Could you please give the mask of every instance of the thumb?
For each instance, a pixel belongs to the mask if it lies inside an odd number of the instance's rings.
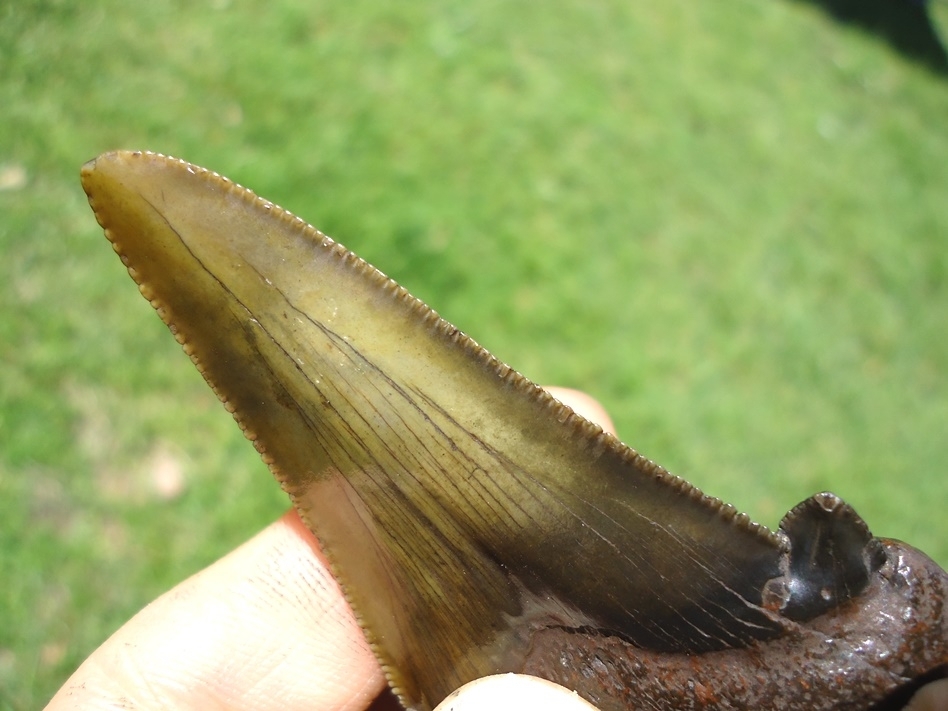
[[[540,708],[550,711],[596,711],[596,708],[583,699],[575,692],[546,680],[530,676],[509,673],[481,678],[466,684],[449,696],[434,711],[517,711]]]

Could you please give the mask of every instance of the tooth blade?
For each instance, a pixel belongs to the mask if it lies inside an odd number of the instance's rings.
[[[119,152],[104,155],[84,166],[82,180],[95,214],[138,285],[260,452],[323,545],[396,690],[410,705],[429,709],[460,684],[482,675],[518,668],[532,629],[551,624],[600,628],[649,648],[683,651],[723,648],[779,634],[780,626],[759,608],[764,583],[778,574],[782,547],[776,536],[650,462],[578,416],[497,360],[383,275],[305,223],[216,174],[158,154]]]

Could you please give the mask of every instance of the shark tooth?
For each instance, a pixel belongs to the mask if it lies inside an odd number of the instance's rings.
[[[628,698],[662,694],[633,671],[640,655],[660,675],[667,660],[685,670],[696,660],[750,670],[773,649],[773,674],[784,675],[785,647],[817,638],[808,626],[867,596],[884,596],[911,576],[897,565],[903,549],[874,539],[855,512],[831,494],[820,494],[788,514],[780,531],[773,532],[672,474],[578,415],[507,366],[376,269],[300,219],[217,174],[158,153],[114,151],[84,165],[81,180],[97,219],[134,280],[259,452],[322,545],[396,692],[409,708],[430,709],[459,685],[488,674],[523,670],[571,685],[603,708],[624,708]],[[913,677],[945,664],[945,615],[932,613],[925,659],[858,693],[871,702]],[[696,704],[696,688],[725,683],[715,674],[681,681],[684,696],[669,696],[667,704]],[[944,574],[937,566],[915,562],[930,597]]]

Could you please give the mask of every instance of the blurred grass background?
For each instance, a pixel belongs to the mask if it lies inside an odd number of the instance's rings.
[[[146,602],[250,536],[288,506],[265,469],[136,289],[100,233],[78,184],[79,165],[106,149],[155,149],[216,169],[297,213],[387,272],[503,359],[538,382],[582,387],[606,403],[627,443],[773,527],[787,509],[814,492],[832,488],[856,507],[877,534],[906,539],[947,565],[948,353],[948,93],[941,45],[913,41],[912,27],[948,27],[944,0],[930,3],[931,25],[906,1],[881,23],[841,17],[836,2],[548,2],[422,0],[413,3],[223,0],[209,2],[16,0],[0,7],[0,709],[41,706],[89,652]]]

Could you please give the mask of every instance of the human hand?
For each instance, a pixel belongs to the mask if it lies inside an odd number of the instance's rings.
[[[254,711],[287,710],[357,711],[369,708],[386,687],[384,675],[330,570],[318,542],[292,510],[248,542],[154,601],[116,632],[85,661],[50,702],[46,711],[111,708]],[[440,710],[499,711],[527,706],[564,711],[587,711],[592,708],[572,692],[529,677],[502,675],[467,686],[444,701]],[[550,387],[552,395],[609,431],[615,431],[610,419],[599,404],[581,392]]]

